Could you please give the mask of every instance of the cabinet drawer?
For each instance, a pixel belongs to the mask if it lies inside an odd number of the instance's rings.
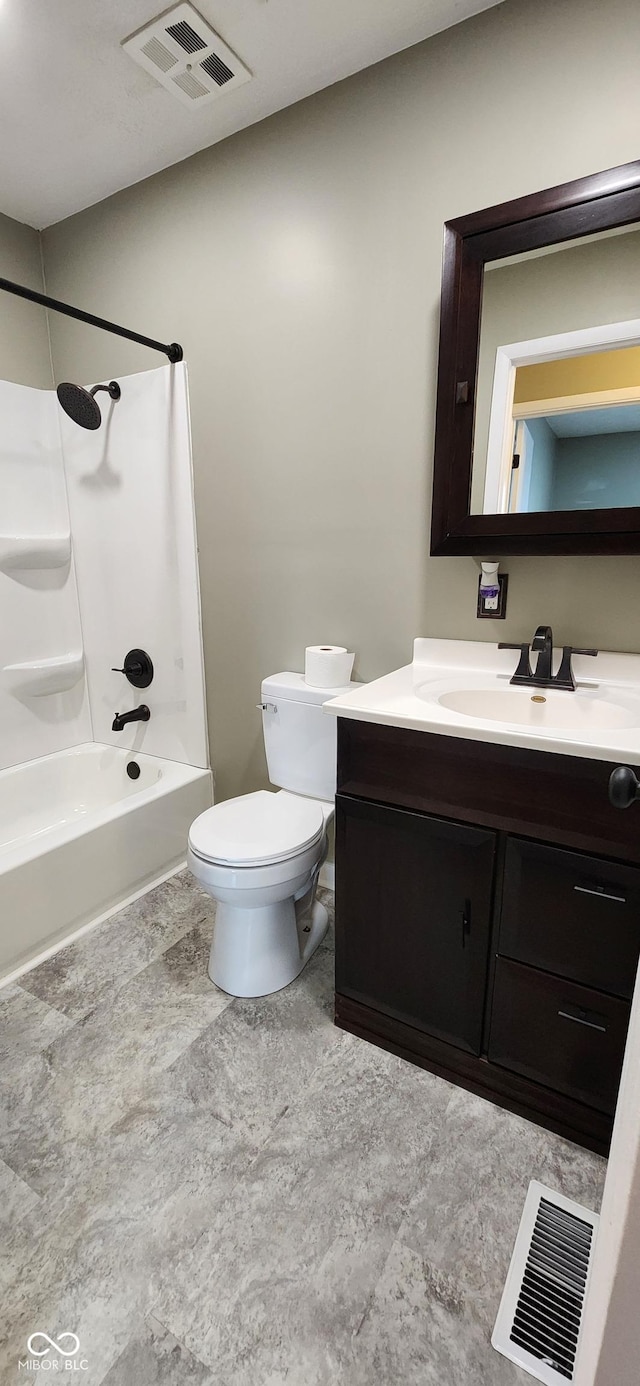
[[[499,953],[610,993],[631,999],[640,949],[640,869],[511,837],[507,846],[499,941]]]
[[[488,1056],[491,1061],[607,1113],[614,1113],[628,1025],[629,1005],[624,1001],[499,957],[497,962]]]

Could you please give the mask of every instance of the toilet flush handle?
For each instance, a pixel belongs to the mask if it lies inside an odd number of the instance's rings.
[[[257,708],[262,711],[272,711],[273,713],[277,713],[277,705],[274,703],[266,701],[268,702],[262,702],[256,705]]]

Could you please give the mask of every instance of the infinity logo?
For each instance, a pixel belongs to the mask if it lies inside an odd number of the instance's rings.
[[[63,1332],[60,1336],[60,1342],[56,1343],[48,1334],[39,1331],[32,1334],[27,1341],[27,1347],[29,1352],[34,1356],[41,1357],[46,1355],[52,1347],[58,1353],[64,1357],[70,1357],[76,1354],[80,1348],[80,1340],[74,1333],[68,1332]],[[63,1338],[72,1340],[75,1345],[72,1349],[66,1350],[60,1345]],[[37,1339],[43,1340],[47,1345],[43,1349],[39,1350],[34,1347],[34,1341]]]

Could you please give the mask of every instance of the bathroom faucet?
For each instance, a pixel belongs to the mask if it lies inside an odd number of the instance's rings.
[[[139,707],[131,711],[115,715],[112,725],[112,730],[118,732],[122,731],[126,724],[139,721],[149,721],[151,714],[148,705],[140,705]]]
[[[530,649],[528,643],[516,644],[500,642],[498,648],[519,650],[520,654],[518,665],[510,680],[511,684],[530,687],[552,688],[568,691],[575,691],[576,686],[571,661],[573,654],[597,656],[598,650],[564,646],[560,666],[556,675],[552,673],[553,651],[553,640],[552,631],[549,626],[540,626],[535,630]],[[530,651],[538,654],[536,669],[532,671],[530,661]]]
[[[531,652],[538,652],[538,658],[533,677],[535,682],[544,686],[552,680],[553,639],[551,627],[547,626],[539,626],[536,630],[531,645]]]

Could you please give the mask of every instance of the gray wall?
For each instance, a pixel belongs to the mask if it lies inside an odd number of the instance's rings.
[[[551,622],[559,641],[624,649],[640,649],[640,559],[512,559],[507,623],[476,622],[477,567],[473,559],[430,559],[428,538],[443,220],[637,157],[640,99],[637,69],[640,10],[635,0],[511,0],[506,4],[370,69],[45,232],[44,251],[49,291],[162,338],[182,340],[189,361],[211,743],[220,797],[256,786],[264,776],[258,715],[254,707],[263,674],[301,666],[305,644],[331,641],[357,649],[357,673],[367,680],[410,660],[414,635],[523,639],[541,622]],[[150,365],[149,353],[58,318],[52,324],[56,375],[91,380]]]
[[[3,292],[0,296],[0,378],[21,384],[51,389],[52,381],[46,315],[45,310]],[[36,231],[0,214],[0,276],[42,292],[43,286],[40,239]]]

